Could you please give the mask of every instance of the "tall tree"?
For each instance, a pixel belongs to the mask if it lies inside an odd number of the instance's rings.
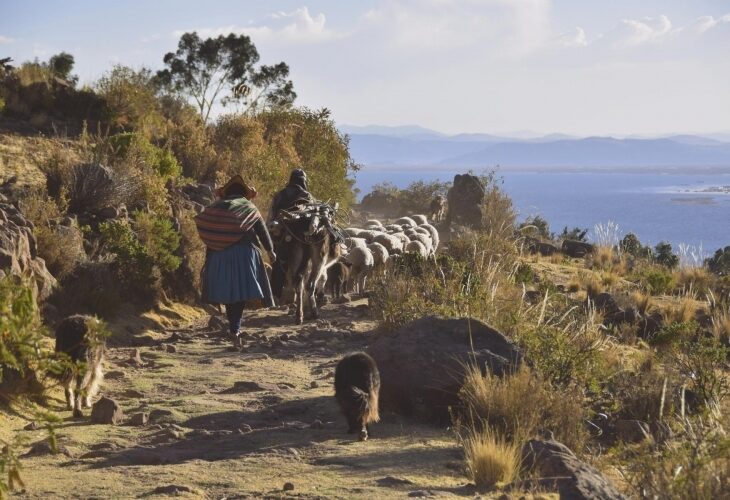
[[[75,63],[74,55],[64,52],[62,52],[51,57],[48,62],[48,67],[54,75],[63,79],[74,85],[78,82],[78,77],[71,74]]]
[[[182,34],[176,52],[167,53],[162,60],[167,67],[156,74],[161,83],[179,93],[189,96],[195,101],[202,119],[207,122],[214,104],[220,99],[221,104],[241,103],[247,111],[265,108],[290,106],[296,97],[291,80],[288,80],[289,72],[288,66],[282,62],[272,66],[262,65],[256,69],[260,56],[249,36],[231,34],[214,38],[201,39],[196,32]]]

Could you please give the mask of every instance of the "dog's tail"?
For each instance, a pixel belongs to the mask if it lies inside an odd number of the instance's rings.
[[[377,422],[380,420],[378,402],[378,394],[372,389],[368,392],[362,390],[362,389],[352,386],[351,388],[356,399],[359,402],[361,414],[365,416],[365,422],[368,423]]]

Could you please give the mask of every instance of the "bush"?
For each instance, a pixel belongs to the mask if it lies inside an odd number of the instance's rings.
[[[135,213],[137,234],[127,221],[116,220],[102,223],[99,228],[108,250],[116,256],[119,278],[128,290],[142,293],[140,298],[145,301],[154,298],[159,291],[160,278],[163,274],[172,272],[179,267],[181,260],[175,253],[180,243],[179,235],[175,232],[170,221],[151,214]]]
[[[651,248],[647,246],[643,246],[637,236],[633,233],[627,233],[619,244],[620,251],[636,258],[653,258],[653,252]]]
[[[96,213],[106,207],[117,207],[134,196],[139,191],[139,185],[136,178],[117,174],[111,168],[95,163],[88,163],[73,167],[70,171],[66,186],[66,191],[68,198],[68,211],[75,214],[90,213]]]
[[[679,257],[673,253],[671,244],[667,242],[661,242],[656,245],[654,252],[654,258],[657,263],[666,267],[670,269],[674,269],[679,263]]]
[[[170,150],[157,147],[151,143],[145,137],[138,133],[120,133],[109,138],[109,142],[117,158],[129,158],[130,156],[138,159],[145,165],[149,166],[160,176],[164,178],[175,178],[181,175],[182,170],[176,159]]]
[[[534,280],[535,276],[534,270],[532,268],[528,263],[521,263],[517,268],[514,277],[516,284],[532,284]]]
[[[644,269],[632,276],[632,280],[636,281],[648,292],[653,295],[669,294],[674,290],[674,278],[672,274],[667,272],[663,267],[652,266]]]
[[[722,344],[715,338],[702,336],[698,339],[690,338],[684,336],[679,342],[677,346],[672,352],[669,361],[671,366],[675,367],[688,385],[697,395],[700,402],[712,407],[720,407],[724,398],[730,393],[730,389],[725,370],[730,349]]]
[[[622,455],[626,463],[620,466],[627,483],[637,498],[668,500],[682,498],[702,500],[712,500],[727,497],[727,486],[730,481],[730,454],[730,440],[719,423],[712,418],[706,419],[681,418],[678,425],[673,426],[671,433],[674,437],[668,442],[647,440],[638,446],[624,447]]]
[[[710,271],[721,276],[726,276],[730,275],[730,246],[727,246],[722,249],[717,249],[712,257],[706,259],[705,263]]]
[[[173,227],[172,222],[168,219],[159,217],[150,213],[136,212],[134,215],[138,238],[144,246],[145,251],[151,258],[158,269],[164,273],[169,273],[174,271],[181,265],[181,258],[175,254],[180,245],[180,236]]]
[[[41,348],[43,336],[39,316],[31,285],[11,277],[5,277],[0,280],[0,395],[25,392],[40,392],[43,388],[40,382],[48,371],[59,371],[51,356]]]
[[[482,233],[471,233],[450,243],[451,258],[445,257],[435,262],[408,254],[393,260],[392,269],[388,276],[375,280],[370,300],[373,312],[384,324],[385,328],[396,328],[409,321],[430,314],[452,317],[473,316],[490,323],[499,328],[513,325],[514,316],[521,303],[521,290],[514,286],[497,286],[502,283],[514,283],[513,273],[515,266],[513,262],[515,249],[514,243],[497,241]],[[511,247],[511,254],[494,255],[495,247],[507,249]]]
[[[104,74],[95,85],[95,89],[99,95],[103,97],[106,103],[105,120],[112,130],[134,130],[149,138],[161,134],[165,120],[161,113],[160,104],[151,71],[145,67],[139,70],[116,64],[112,69]]]
[[[518,228],[523,235],[536,238],[541,238],[549,240],[553,239],[553,234],[551,233],[548,221],[539,215],[528,217],[525,221],[520,224]]]
[[[539,376],[556,386],[568,386],[574,383],[593,386],[597,385],[597,371],[599,367],[598,344],[586,327],[572,329],[569,333],[556,325],[544,325],[526,326],[526,331],[518,339],[525,349],[525,355]]]
[[[589,230],[587,228],[583,229],[578,227],[574,227],[570,231],[566,225],[562,232],[557,239],[560,240],[571,240],[580,241],[584,242],[587,241],[587,234]]]
[[[654,346],[670,346],[684,340],[692,338],[697,334],[698,326],[696,322],[690,320],[684,321],[670,321],[674,318],[669,318],[670,324],[662,327],[658,332],[648,339],[650,344]],[[679,318],[680,320],[686,318]]]

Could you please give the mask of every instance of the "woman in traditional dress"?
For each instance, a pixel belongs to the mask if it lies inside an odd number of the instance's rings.
[[[214,304],[224,304],[229,323],[229,330],[234,341],[238,346],[243,309],[247,301],[260,300],[266,307],[274,306],[269,280],[264,265],[259,246],[268,252],[272,263],[276,260],[270,235],[259,211],[251,201],[256,195],[255,189],[247,185],[240,175],[236,175],[222,187],[215,192],[220,198],[202,211],[195,219],[199,235],[207,248],[205,265],[202,278],[203,298],[206,302]]]

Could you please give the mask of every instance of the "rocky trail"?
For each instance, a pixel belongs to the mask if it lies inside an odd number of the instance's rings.
[[[475,495],[464,474],[462,454],[451,431],[418,424],[393,414],[384,414],[381,422],[372,426],[373,437],[364,443],[345,433],[346,425],[333,397],[334,366],[344,353],[365,348],[373,338],[376,325],[369,317],[367,299],[323,306],[320,320],[297,327],[284,310],[245,312],[245,347],[241,353],[222,337],[223,317],[199,313],[168,327],[144,331],[144,337],[131,337],[143,347],[110,346],[107,353],[106,378],[100,395],[116,400],[126,415],[120,425],[91,424],[88,416],[76,421],[64,407],[62,391],[54,388],[49,407],[64,419],[57,429],[60,454],[51,454],[45,444],[45,430],[24,431],[30,452],[23,458],[25,489],[20,498],[128,498],[148,496],[184,496],[208,498],[285,497],[314,498],[353,498],[426,497]],[[18,429],[28,423],[18,415],[9,422]]]

